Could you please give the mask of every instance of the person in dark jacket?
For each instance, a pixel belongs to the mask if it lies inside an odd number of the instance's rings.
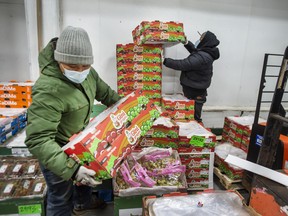
[[[39,64],[41,72],[40,76],[33,87],[32,94],[33,101],[31,105],[28,109],[28,124],[26,130],[26,138],[25,143],[32,154],[38,158],[44,176],[47,184],[47,200],[46,215],[51,216],[70,216],[72,212],[81,213],[82,210],[100,207],[105,205],[101,200],[91,199],[92,195],[92,187],[102,183],[94,179],[95,171],[79,165],[76,161],[66,155],[61,147],[68,143],[71,136],[80,132],[88,125],[95,100],[102,102],[105,106],[110,106],[119,100],[120,96],[105,83],[91,65],[93,62],[92,46],[87,33],[84,29],[69,26],[63,30],[59,38],[52,39],[44,49],[39,53]]]
[[[207,31],[201,35],[200,39],[194,44],[190,41],[185,42],[184,46],[190,54],[187,58],[180,60],[176,60],[169,58],[164,58],[163,64],[167,67],[176,70],[181,70],[180,83],[182,86],[183,92],[185,97],[189,99],[195,100],[195,118],[198,122],[202,122],[201,116],[203,104],[206,102],[207,92],[208,87],[210,86],[213,73],[213,62],[220,57],[219,49],[217,47],[220,43],[214,33]]]

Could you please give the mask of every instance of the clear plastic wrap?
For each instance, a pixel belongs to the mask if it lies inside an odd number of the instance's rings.
[[[147,208],[149,212],[149,216],[180,216],[189,216],[193,215],[202,216],[250,216],[243,206],[240,197],[236,193],[232,192],[213,192],[211,193],[203,193],[194,195],[178,196],[163,197],[155,199],[147,204]]]
[[[120,195],[118,196],[127,196],[143,194],[163,194],[163,192],[169,192],[176,191],[180,188],[187,188],[187,184],[186,180],[185,175],[186,166],[182,165],[179,156],[176,151],[172,151],[171,149],[162,149],[151,147],[139,152],[134,152],[125,159],[127,160],[123,162],[114,182],[114,191]],[[140,185],[136,184],[140,182]]]

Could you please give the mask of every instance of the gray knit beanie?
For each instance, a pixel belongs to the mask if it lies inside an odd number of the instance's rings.
[[[75,64],[90,65],[93,63],[93,59],[92,46],[90,42],[89,37],[87,33],[84,29],[75,27],[74,27],[69,26],[64,29],[59,38],[57,42],[56,49],[54,52],[54,56],[56,61],[65,63],[70,64]]]

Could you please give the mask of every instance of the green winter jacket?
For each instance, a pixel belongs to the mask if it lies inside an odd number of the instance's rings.
[[[41,74],[33,87],[32,94],[33,101],[31,105],[28,109],[28,124],[26,128],[26,138],[25,143],[32,154],[48,169],[65,180],[69,180],[73,175],[79,166],[75,161],[67,156],[60,147],[66,144],[72,135],[81,131],[87,126],[93,106],[94,99],[101,102],[106,106],[110,106],[120,99],[119,95],[108,86],[99,76],[92,67],[86,80],[80,84],[76,84],[67,79],[60,70],[58,63],[54,58],[54,52],[58,38],[53,38],[39,55],[39,63]]]

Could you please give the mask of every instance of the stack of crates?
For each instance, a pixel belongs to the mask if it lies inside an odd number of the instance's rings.
[[[155,104],[160,105],[161,101],[162,79],[162,60],[161,56],[163,50],[161,45],[147,45],[139,46],[131,43],[129,44],[117,44],[116,52],[117,60],[117,84],[118,94],[121,96],[125,96],[138,89],[142,91],[143,95],[154,101]]]

